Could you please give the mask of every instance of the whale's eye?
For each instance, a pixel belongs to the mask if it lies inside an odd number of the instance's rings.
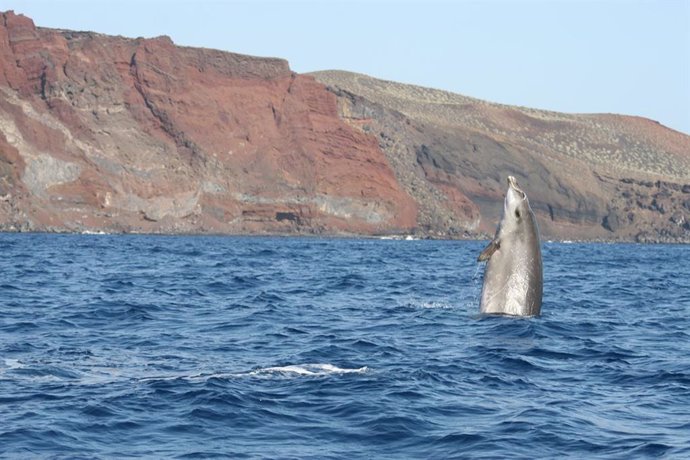
[[[521,216],[520,212],[519,210],[515,210],[515,215],[517,219],[518,217],[518,220]]]

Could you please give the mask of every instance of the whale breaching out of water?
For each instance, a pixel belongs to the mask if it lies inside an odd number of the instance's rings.
[[[505,197],[503,215],[493,239],[479,256],[478,261],[488,261],[485,271],[480,304],[480,312],[484,314],[500,314],[524,316],[535,316],[540,314],[542,301],[543,285],[542,263],[539,233],[536,219],[531,209],[525,192],[519,188],[516,179],[512,176],[508,176],[508,189]]]

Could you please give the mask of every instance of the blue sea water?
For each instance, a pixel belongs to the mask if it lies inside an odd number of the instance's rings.
[[[690,246],[544,243],[545,294],[541,318],[482,317],[477,314],[483,269],[475,260],[485,243],[460,241],[392,241],[357,239],[0,234],[0,455],[4,458],[319,458],[690,458]]]

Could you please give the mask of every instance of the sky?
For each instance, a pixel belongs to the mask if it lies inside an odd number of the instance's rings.
[[[379,78],[436,88],[495,102],[572,113],[615,113],[647,117],[690,135],[690,0],[455,0],[300,0],[194,0],[0,0],[0,9],[28,15],[38,26],[90,31],[132,37],[170,36],[178,45],[207,47],[251,55],[286,58],[295,72],[337,69],[362,73]]]

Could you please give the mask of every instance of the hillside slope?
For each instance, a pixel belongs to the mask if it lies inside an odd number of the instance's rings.
[[[609,239],[651,241],[690,241],[690,137],[643,118],[605,114],[591,115],[558,113],[496,104],[442,91],[375,79],[364,75],[340,71],[325,71],[312,74],[338,96],[341,116],[363,131],[377,135],[402,186],[419,202],[419,227],[432,233],[457,234],[470,230],[491,234],[500,215],[506,175],[515,175],[527,191],[545,237],[565,239]]]

